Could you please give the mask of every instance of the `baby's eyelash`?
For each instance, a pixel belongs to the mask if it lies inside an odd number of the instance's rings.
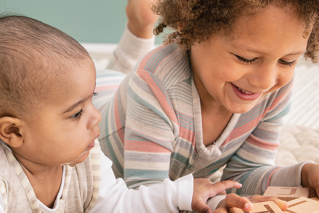
[[[95,92],[94,91],[93,96],[97,96],[98,94],[99,93]]]
[[[254,61],[258,59],[256,58],[250,59],[246,59],[240,56],[236,55],[235,55],[239,61],[247,64],[253,64],[251,63],[256,62]]]
[[[279,63],[280,63],[284,65],[290,66],[294,66],[296,64],[296,60],[289,62],[285,61],[281,59],[280,58]]]
[[[81,117],[84,111],[82,108],[80,111],[70,117],[73,118],[77,120],[79,120]]]

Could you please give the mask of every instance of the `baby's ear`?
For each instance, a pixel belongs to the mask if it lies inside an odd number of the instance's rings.
[[[0,139],[10,146],[13,147],[17,148],[21,146],[23,143],[23,137],[21,134],[21,129],[22,123],[20,119],[6,116],[7,117],[1,117],[0,120]]]

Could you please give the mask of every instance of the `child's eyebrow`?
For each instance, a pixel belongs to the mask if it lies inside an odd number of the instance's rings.
[[[238,49],[249,52],[257,53],[261,53],[261,51],[250,48],[244,45],[240,45],[233,43],[232,42],[232,46],[236,48],[237,49]]]
[[[93,96],[91,95],[89,95],[89,96],[85,98],[74,104],[65,111],[61,114],[63,114],[69,112],[70,112],[79,105],[83,103],[87,100]]]
[[[72,111],[74,108],[83,103],[90,98],[92,98],[92,95],[90,95],[85,98],[74,104],[65,111],[62,113],[62,114]],[[95,92],[96,84],[95,82],[94,88],[93,92],[94,90]]]
[[[286,56],[293,55],[301,55],[305,53],[305,51],[301,51],[299,52],[291,53],[286,55]]]
[[[243,50],[248,52],[257,53],[261,54],[262,53],[261,51],[250,48],[243,45],[239,45],[232,43],[233,46],[238,49]],[[286,56],[295,55],[300,55],[304,54],[306,50],[304,51],[300,51],[292,53],[287,54]]]

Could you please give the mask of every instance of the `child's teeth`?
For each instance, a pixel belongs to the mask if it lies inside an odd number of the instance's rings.
[[[249,94],[253,94],[249,92],[242,89],[238,87],[238,88],[241,92],[251,95]]]

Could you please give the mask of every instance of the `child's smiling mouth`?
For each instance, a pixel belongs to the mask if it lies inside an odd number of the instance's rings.
[[[253,93],[240,88],[233,84],[232,85],[233,89],[236,95],[241,99],[247,101],[252,101],[257,99],[262,94],[260,93]]]

